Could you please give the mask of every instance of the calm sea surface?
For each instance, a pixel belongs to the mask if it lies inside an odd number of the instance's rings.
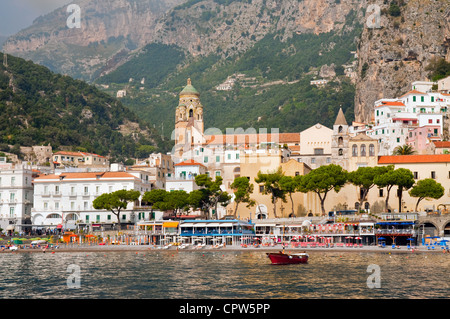
[[[209,299],[220,298],[241,299],[344,298],[446,298],[450,296],[449,284],[450,254],[440,254],[414,253],[398,254],[359,252],[310,252],[309,264],[276,266],[271,264],[264,252],[252,251],[149,251],[145,252],[101,252],[15,253],[0,254],[1,267],[0,278],[0,298],[68,299],[85,298],[111,298],[192,299]],[[380,288],[369,288],[367,282],[373,271],[368,272],[369,265],[377,265],[380,272]],[[73,274],[77,274],[78,280],[68,281]],[[79,283],[79,288],[68,288],[73,283]],[[73,273],[73,269],[78,269],[79,273]]]

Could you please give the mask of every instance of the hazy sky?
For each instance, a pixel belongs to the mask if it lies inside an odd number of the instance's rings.
[[[11,35],[31,25],[33,20],[42,15],[50,12],[57,8],[69,3],[71,3],[71,0],[0,0],[0,35]]]

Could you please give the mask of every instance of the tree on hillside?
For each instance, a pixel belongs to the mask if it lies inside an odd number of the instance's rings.
[[[348,173],[341,166],[334,164],[328,164],[330,165],[321,166],[311,171],[307,174],[303,176],[300,180],[299,190],[302,192],[307,192],[312,191],[318,195],[321,203],[321,207],[322,215],[325,215],[325,210],[324,203],[328,193],[332,190],[339,192],[341,188],[345,185],[347,181],[347,177]]]
[[[252,199],[251,199],[249,195],[253,193],[254,185],[250,183],[249,179],[246,177],[236,177],[231,185],[231,189],[233,189],[235,197],[236,207],[235,206],[234,216],[236,217],[238,206],[241,203],[247,203],[246,207],[249,208],[255,205],[257,203]]]
[[[410,196],[418,198],[415,208],[416,213],[417,212],[419,203],[424,199],[428,198],[433,199],[438,199],[443,196],[445,191],[444,187],[433,179],[429,178],[420,180],[415,184],[409,192]]]
[[[359,209],[363,208],[363,202],[367,201],[367,197],[370,190],[372,188],[376,185],[375,182],[375,178],[380,175],[385,173],[390,169],[386,166],[379,166],[375,167],[360,167],[355,171],[350,172],[348,175],[348,181],[354,185],[359,187],[360,192],[359,193]]]
[[[267,195],[271,195],[271,198],[273,206],[273,213],[275,218],[278,218],[276,211],[276,204],[279,198],[284,202],[286,202],[286,197],[285,199],[286,192],[281,188],[280,181],[284,175],[280,166],[276,171],[272,173],[268,173],[264,174],[259,171],[256,178],[255,177],[255,182],[264,186],[263,194]]]
[[[119,231],[121,228],[120,213],[122,209],[126,209],[128,204],[135,201],[139,199],[140,195],[140,192],[136,190],[120,190],[110,193],[105,193],[96,198],[93,202],[93,207],[96,209],[108,210],[112,212],[117,218],[118,224]]]

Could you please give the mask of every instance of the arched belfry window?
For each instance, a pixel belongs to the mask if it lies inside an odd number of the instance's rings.
[[[375,148],[373,144],[370,144],[369,147],[369,156],[375,156]]]
[[[352,155],[353,157],[357,157],[358,155],[357,145],[355,144],[353,144],[352,147]]]
[[[362,157],[365,157],[366,155],[366,145],[364,144],[363,143],[360,147],[360,152]]]
[[[338,140],[338,146],[342,146],[343,144],[343,137],[339,137]]]
[[[189,111],[189,118],[192,118],[193,116],[193,111],[191,108]]]
[[[344,127],[340,126],[338,128],[338,133],[342,133],[343,132],[343,128]]]

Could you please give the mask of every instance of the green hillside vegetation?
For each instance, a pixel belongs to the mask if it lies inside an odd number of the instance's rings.
[[[50,143],[56,150],[64,145],[75,149],[79,148],[102,155],[109,155],[116,159],[123,160],[129,157],[135,157],[138,150],[142,151],[142,145],[153,146],[155,150],[165,147],[154,129],[148,129],[146,124],[119,101],[107,94],[99,90],[94,86],[72,78],[54,73],[44,67],[25,60],[8,55],[8,67],[0,64],[0,111],[2,115],[0,119],[0,150],[9,151],[11,147],[17,150],[17,145],[28,146]],[[130,133],[126,136],[119,131],[120,126],[131,122],[136,123],[139,127],[138,131],[147,130],[148,134],[139,134],[133,138]],[[0,52],[0,61],[3,61],[3,54]]]
[[[143,78],[145,78],[145,84],[141,86],[149,88],[155,87],[166,77],[172,72],[174,72],[177,66],[182,62],[185,57],[183,51],[176,47],[157,43],[152,43],[143,48],[137,56],[122,65],[115,70],[115,72],[108,74],[98,79],[97,83],[128,83],[130,78],[130,77],[140,81]]]
[[[281,132],[296,132],[307,128],[319,122],[327,126],[332,126],[340,106],[349,119],[353,118],[355,86],[343,75],[342,65],[352,61],[353,57],[350,51],[356,51],[355,39],[361,33],[361,26],[357,24],[350,13],[347,23],[350,27],[341,32],[330,32],[317,35],[311,34],[297,34],[284,41],[280,40],[283,31],[269,34],[244,53],[235,57],[222,58],[219,52],[205,56],[193,57],[187,54],[185,60],[175,67],[176,60],[168,60],[171,69],[175,70],[163,78],[156,67],[157,81],[153,81],[151,71],[146,76],[133,68],[121,69],[111,73],[108,78],[117,80],[108,82],[113,85],[109,92],[113,94],[126,84],[128,95],[120,101],[142,118],[154,124],[159,129],[164,128],[164,136],[169,138],[174,126],[175,109],[178,103],[178,94],[186,83],[186,78],[191,78],[193,84],[201,94],[201,101],[205,108],[205,128],[218,128],[224,132],[226,128],[279,128]],[[310,71],[317,71],[323,65],[336,64],[337,77],[324,88],[319,88],[309,85],[314,76]],[[232,91],[216,91],[215,87],[233,74],[241,74],[255,79],[253,85],[237,82]],[[164,61],[165,50],[153,50],[151,56],[146,57],[145,53],[136,59],[143,61]],[[146,77],[146,90],[139,90],[139,85],[128,86],[128,78],[139,78]],[[107,83],[106,77],[98,79],[99,83]]]

